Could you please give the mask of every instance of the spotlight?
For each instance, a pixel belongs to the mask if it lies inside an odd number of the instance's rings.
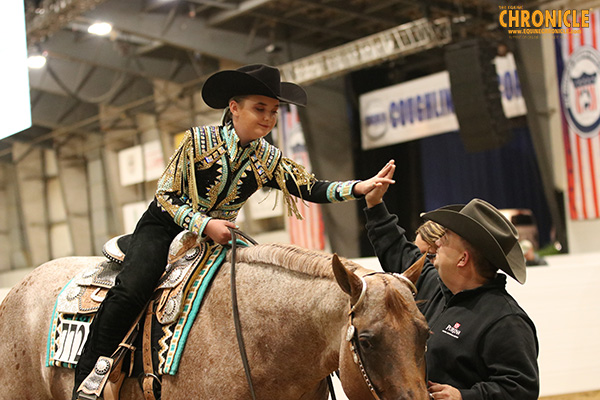
[[[282,49],[280,46],[273,43],[270,44],[269,44],[265,47],[264,51],[269,54],[272,54],[280,52]]]
[[[44,67],[46,63],[46,58],[45,54],[33,54],[28,57],[27,62],[28,67],[32,69],[40,69]]]
[[[97,22],[89,26],[88,31],[89,33],[97,35],[102,36],[108,35],[112,30],[112,25],[106,22]]]

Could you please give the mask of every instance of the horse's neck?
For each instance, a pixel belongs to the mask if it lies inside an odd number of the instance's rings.
[[[259,305],[263,318],[267,309],[270,316],[281,326],[271,326],[270,336],[275,340],[289,341],[293,339],[293,343],[278,343],[283,349],[292,346],[300,352],[306,352],[306,357],[311,357],[310,367],[322,369],[327,373],[337,369],[342,331],[347,320],[348,302],[348,297],[339,287],[333,278],[314,277],[275,267],[249,266],[249,279],[256,296],[263,304]]]
[[[332,279],[317,284],[309,281],[303,289],[303,293],[305,297],[302,301],[308,302],[308,307],[306,308],[308,323],[312,323],[315,330],[320,336],[326,338],[324,347],[321,354],[324,365],[326,365],[333,371],[338,368],[339,360],[340,342],[342,335],[342,331],[347,321],[347,315],[349,307],[348,301],[348,297]],[[309,342],[315,338],[305,337]]]

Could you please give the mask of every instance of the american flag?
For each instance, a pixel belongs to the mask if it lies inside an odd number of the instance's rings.
[[[600,10],[590,11],[589,26],[576,33],[572,32],[556,36],[557,59],[562,113],[563,137],[566,159],[568,185],[569,211],[571,219],[580,220],[600,218],[600,205],[599,201],[600,181],[600,108],[598,104],[600,93],[600,53],[598,49],[600,42]]]
[[[323,221],[321,208],[319,204],[298,201],[298,210],[305,219],[299,220],[293,216],[288,218],[288,223],[291,243],[310,249],[320,250],[324,250],[325,246],[325,238]],[[312,171],[301,124],[298,115],[297,107],[293,105],[289,105],[289,110],[285,107],[281,107],[280,112],[279,126],[280,138],[282,142],[281,148],[285,156],[304,166],[308,171]]]

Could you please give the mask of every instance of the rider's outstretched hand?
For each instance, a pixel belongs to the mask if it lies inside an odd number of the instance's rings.
[[[374,177],[359,183],[354,186],[354,191],[355,195],[364,194],[367,205],[370,208],[377,204],[381,203],[383,196],[386,192],[390,184],[394,184],[393,176],[395,171],[395,160],[390,160]]]

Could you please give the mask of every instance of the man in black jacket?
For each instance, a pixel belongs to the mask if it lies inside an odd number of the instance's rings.
[[[468,400],[479,399],[534,400],[539,395],[538,346],[535,326],[526,313],[505,290],[506,274],[521,283],[525,282],[526,272],[523,254],[518,243],[516,228],[494,207],[481,199],[475,199],[465,205],[448,206],[423,214],[424,218],[438,223],[446,229],[446,234],[436,242],[439,247],[433,263],[427,262],[417,284],[417,299],[431,329],[426,356],[430,393],[434,399]],[[391,272],[403,272],[421,255],[417,246],[407,240],[404,229],[397,225],[397,217],[388,213],[382,198],[389,185],[381,185],[366,196],[367,206],[366,210],[368,236],[384,270]],[[387,177],[393,177],[393,167]],[[497,273],[498,268],[505,274]]]

